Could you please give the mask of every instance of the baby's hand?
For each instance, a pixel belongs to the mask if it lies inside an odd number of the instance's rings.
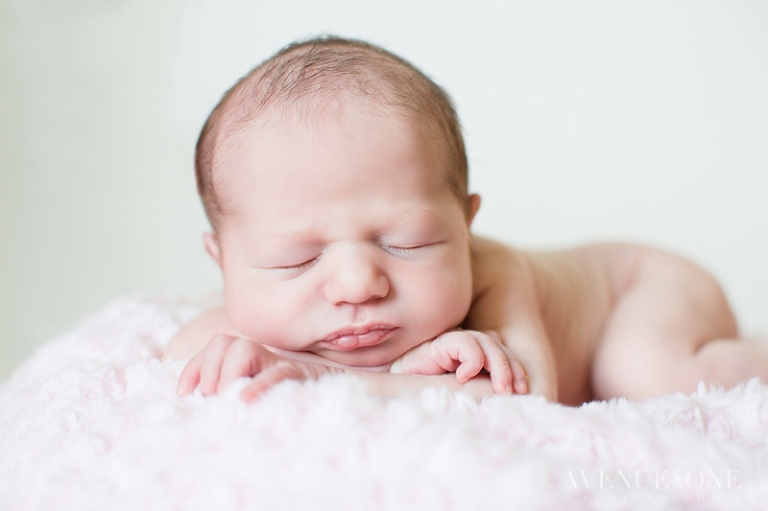
[[[493,331],[482,332],[458,329],[447,332],[430,341],[425,342],[411,349],[394,362],[390,368],[390,373],[423,374],[440,374],[448,372],[455,372],[458,383],[465,383],[485,369],[490,375],[493,391],[498,394],[509,393],[524,394],[528,392],[525,372],[522,366],[502,344],[498,334]]]
[[[274,353],[254,341],[229,335],[219,335],[212,338],[204,349],[192,358],[184,368],[179,378],[177,392],[180,397],[189,394],[199,385],[204,395],[212,395],[222,391],[235,380],[242,377],[254,377],[241,393],[241,397],[246,401],[253,401],[272,386],[286,379],[300,380],[315,379],[336,369],[319,364],[291,360]]]

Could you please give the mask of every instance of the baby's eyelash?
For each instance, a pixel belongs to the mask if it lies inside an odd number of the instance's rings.
[[[391,253],[405,254],[412,251],[425,246],[426,245],[422,245],[406,247],[387,245],[382,245],[382,248]]]
[[[308,268],[312,266],[316,263],[319,258],[319,256],[295,265],[293,265],[276,267],[275,269],[288,270],[303,270]]]

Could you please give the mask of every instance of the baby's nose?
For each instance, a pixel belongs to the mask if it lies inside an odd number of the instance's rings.
[[[390,283],[380,264],[380,257],[374,247],[348,246],[337,251],[332,258],[325,256],[332,264],[325,286],[326,299],[335,304],[347,303],[360,304],[370,300],[384,297],[389,293]]]

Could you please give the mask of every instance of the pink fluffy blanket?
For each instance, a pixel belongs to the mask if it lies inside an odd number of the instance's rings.
[[[433,389],[414,396],[385,400],[370,395],[360,381],[348,376],[333,376],[314,382],[281,384],[254,404],[244,404],[236,395],[244,380],[220,396],[204,398],[199,393],[180,400],[174,393],[182,362],[162,362],[157,355],[176,330],[199,311],[190,304],[124,298],[112,303],[73,331],[43,346],[0,387],[0,510],[81,510],[390,509],[396,510],[539,509],[762,509],[768,501],[768,387],[755,380],[729,391],[701,388],[693,395],[673,395],[641,402],[618,400],[568,408],[533,397],[491,397],[478,404],[465,395]]]

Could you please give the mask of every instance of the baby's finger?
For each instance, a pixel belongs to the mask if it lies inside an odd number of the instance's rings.
[[[270,353],[254,342],[246,339],[238,339],[231,344],[221,367],[221,371],[218,383],[217,392],[221,392],[237,379],[243,377],[249,377],[258,374],[263,366],[263,358]]]
[[[513,385],[515,393],[520,394],[526,394],[529,392],[526,373],[522,365],[516,360],[512,360],[510,363],[513,375],[513,379],[514,381]]]
[[[459,362],[459,366],[455,370],[457,381],[460,383],[465,383],[475,376],[477,376],[483,368],[485,364],[485,355],[477,339],[470,332],[462,331],[457,331],[455,337],[456,341],[449,344],[448,347],[450,356]]]
[[[213,337],[204,350],[205,355],[201,365],[199,386],[202,392],[206,396],[215,394],[218,390],[221,371],[224,360],[231,345],[236,339],[236,337],[225,335],[218,335]]]
[[[251,382],[244,388],[240,395],[243,400],[247,402],[253,402],[271,387],[287,379],[304,379],[304,374],[294,366],[289,364],[277,364],[275,366],[265,369],[253,378]]]
[[[203,354],[202,351],[190,359],[183,369],[179,377],[177,388],[177,396],[182,397],[192,392],[199,383],[200,379],[200,372],[202,364]]]
[[[514,373],[509,359],[500,345],[488,336],[482,336],[478,340],[484,354],[484,367],[490,375],[493,390],[497,394],[502,394],[506,393],[510,394],[514,392]]]

